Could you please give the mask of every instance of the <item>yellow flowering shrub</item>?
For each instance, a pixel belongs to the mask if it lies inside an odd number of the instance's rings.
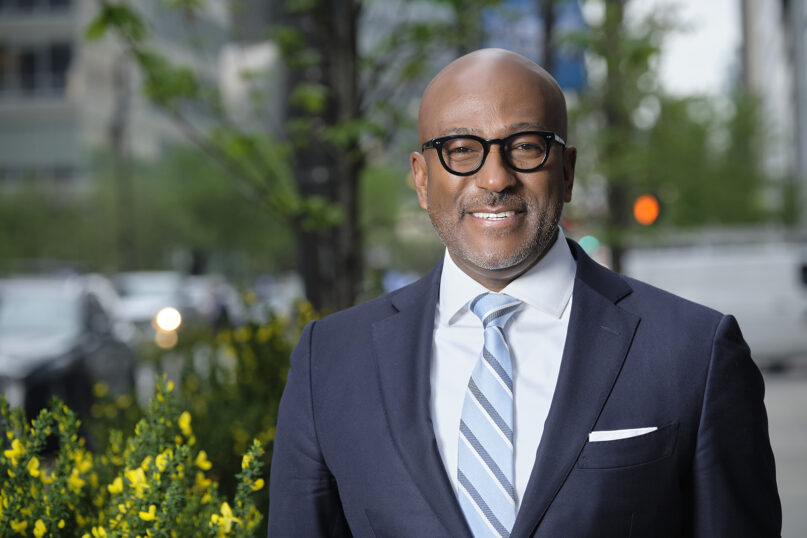
[[[304,326],[318,315],[309,303],[297,304],[295,315],[281,316],[268,312],[263,323],[251,322],[239,328],[226,328],[217,332],[200,330],[180,333],[178,344],[168,352],[155,346],[143,353],[143,359],[158,372],[172,371],[177,386],[173,393],[179,404],[174,411],[179,413],[170,430],[159,430],[161,435],[174,434],[174,444],[185,444],[204,450],[194,450],[192,460],[183,467],[183,476],[192,480],[194,491],[205,491],[213,485],[222,498],[232,499],[243,486],[253,493],[254,502],[264,517],[268,508],[268,469],[279,401],[285,384],[290,354]],[[98,474],[110,497],[131,490],[146,495],[149,471],[140,464],[125,466],[124,453],[127,443],[119,431],[134,431],[147,412],[132,395],[113,396],[105,386],[98,384],[93,388],[94,401],[83,429],[114,473]],[[265,452],[262,475],[256,475],[246,487],[240,475],[243,462],[242,455],[248,451],[256,438]],[[218,502],[215,529],[239,528],[232,516],[240,520],[233,503],[217,500],[212,497],[206,503]],[[148,466],[163,475],[171,466],[171,454],[151,449],[142,458],[150,456]],[[134,514],[138,519],[141,511],[150,518],[149,505],[141,505]],[[265,536],[265,529],[256,528],[252,536]],[[160,503],[155,503],[155,519],[159,518]],[[96,535],[110,530],[96,526]],[[165,395],[158,392],[155,396],[158,404]],[[95,538],[90,525],[90,537]]]
[[[79,433],[80,423],[73,412],[57,401],[29,423],[21,409],[12,409],[0,395],[0,425],[4,434],[0,444],[0,538],[19,536],[57,536],[91,538],[110,537],[247,537],[257,533],[261,515],[254,502],[254,492],[264,488],[263,468],[264,450],[257,439],[245,450],[240,471],[234,476],[237,486],[231,499],[222,495],[216,478],[208,474],[212,466],[206,452],[200,449],[191,426],[191,415],[182,408],[169,383],[159,383],[149,408],[126,439],[120,431],[113,431],[103,452],[95,455],[88,449]]]
[[[308,303],[300,303],[292,316],[279,316],[268,313],[265,323],[249,323],[239,328],[224,329],[215,334],[202,346],[199,339],[181,341],[173,351],[160,356],[168,362],[180,358],[181,366],[177,386],[178,395],[188,413],[179,424],[182,431],[192,430],[197,442],[205,451],[205,458],[193,471],[203,471],[206,459],[212,466],[207,475],[218,477],[220,492],[230,496],[234,495],[241,482],[235,476],[241,470],[242,458],[253,439],[257,439],[268,454],[267,463],[270,461],[279,401],[285,385],[291,351],[296,344],[304,326],[319,315]],[[268,506],[268,488],[264,487],[255,494],[257,506],[265,516]],[[224,522],[228,521],[226,510],[218,512]],[[268,484],[268,468],[261,479]],[[171,370],[156,364],[156,371]],[[255,535],[265,536],[265,531]]]

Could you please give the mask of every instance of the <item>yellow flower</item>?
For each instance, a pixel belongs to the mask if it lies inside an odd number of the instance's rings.
[[[25,448],[19,439],[14,439],[11,445],[11,449],[4,450],[4,456],[10,460],[12,466],[16,466],[19,458],[25,454]]]
[[[192,434],[191,423],[191,416],[188,411],[184,411],[180,416],[178,420],[178,424],[182,432],[185,436],[189,436]]]
[[[107,538],[107,534],[103,526],[99,526],[101,527],[92,527],[92,534],[93,538]]]
[[[169,459],[171,454],[169,450],[158,455],[155,460],[155,465],[160,472],[164,471]]]
[[[166,385],[166,390],[169,392],[173,391],[175,386],[173,381],[168,381],[168,382]]]
[[[149,508],[148,512],[139,511],[139,516],[141,520],[148,521],[153,521],[156,517],[156,506],[152,504]]]
[[[82,488],[85,484],[85,482],[79,475],[79,469],[73,468],[70,476],[68,479],[68,486],[70,490],[78,494]]]
[[[211,462],[207,459],[207,455],[205,451],[201,450],[198,454],[195,460],[195,465],[204,470],[209,470],[212,466]]]
[[[40,474],[39,465],[39,461],[37,457],[32,457],[29,461],[27,465],[27,469],[30,475],[37,478]]]
[[[102,382],[97,382],[93,387],[94,394],[97,398],[101,398],[105,396],[109,392],[109,388],[107,384]]]
[[[19,534],[24,535],[28,525],[27,521],[23,521],[11,520],[11,526],[13,531]]]
[[[211,525],[215,524],[226,533],[231,531],[233,523],[240,524],[240,519],[234,517],[231,509],[227,502],[221,504],[221,515],[217,514],[213,514],[211,517]]]
[[[207,488],[207,487],[211,485],[211,480],[206,478],[202,472],[197,472],[196,474],[194,487],[203,490]]]
[[[119,408],[124,409],[129,408],[132,404],[132,397],[127,394],[123,394],[118,396],[116,400],[116,404]]]
[[[145,474],[142,468],[139,468],[134,470],[129,470],[125,472],[125,477],[129,480],[131,487],[135,489],[137,497],[142,496],[143,490],[148,489],[148,484],[146,480]]]
[[[235,340],[240,343],[248,341],[251,336],[251,330],[247,327],[243,327],[236,330],[234,334]]]
[[[57,525],[59,529],[63,529],[64,528],[66,524],[64,520],[62,519],[60,519]]]
[[[143,460],[140,466],[144,471],[149,469],[150,466],[153,459],[151,456],[146,456]]]
[[[86,472],[92,468],[92,458],[84,449],[79,449],[72,453],[71,456],[74,462],[75,466],[78,471],[82,473]]]
[[[123,482],[121,477],[116,477],[111,484],[107,486],[108,491],[112,494],[121,493],[123,490]]]
[[[33,533],[36,538],[41,538],[45,534],[47,530],[45,525],[41,519],[38,519],[35,523]]]
[[[265,484],[264,480],[261,478],[259,478],[250,486],[252,491],[257,491],[263,488]]]

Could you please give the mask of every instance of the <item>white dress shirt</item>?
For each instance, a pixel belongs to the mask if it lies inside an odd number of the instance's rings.
[[[521,503],[532,469],[557,381],[567,332],[576,265],[563,234],[560,230],[557,239],[543,259],[500,291],[524,302],[506,326],[505,332],[511,351],[514,387],[514,466],[517,509]],[[476,296],[489,290],[463,272],[453,261],[446,250],[442,273],[436,314],[430,378],[431,382],[431,412],[438,447],[453,488],[457,491],[457,462],[460,418],[467,385],[483,345],[483,329],[481,321],[468,309],[469,302]]]

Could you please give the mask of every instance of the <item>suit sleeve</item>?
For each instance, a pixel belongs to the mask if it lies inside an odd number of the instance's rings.
[[[694,537],[730,536],[735,537],[778,537],[781,533],[781,506],[777,490],[774,459],[770,445],[766,412],[763,401],[764,387],[762,376],[752,360],[735,319],[729,315],[721,320],[716,331],[705,389],[693,468],[694,510]]]
[[[311,322],[304,330],[298,344],[291,355],[291,365],[280,404],[270,472],[270,498],[268,522],[268,534],[269,538],[351,536],[341,506],[335,480],[324,461],[317,436],[312,395],[311,366],[311,344],[313,337],[315,322]]]

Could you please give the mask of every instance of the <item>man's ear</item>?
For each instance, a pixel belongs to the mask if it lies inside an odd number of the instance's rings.
[[[563,153],[563,170],[564,178],[563,182],[564,196],[564,202],[569,203],[572,198],[572,194],[577,153],[577,149],[573,146],[568,146]]]
[[[412,152],[410,156],[410,161],[411,171],[417,194],[420,207],[425,210],[428,210],[428,199],[427,195],[428,181],[428,173],[427,166],[424,155],[418,152]]]

